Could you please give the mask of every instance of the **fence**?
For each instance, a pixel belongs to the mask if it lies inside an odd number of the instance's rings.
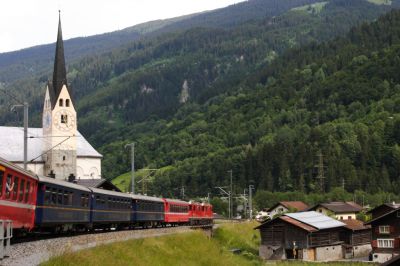
[[[0,260],[9,255],[11,247],[11,242],[13,225],[11,220],[0,220]]]

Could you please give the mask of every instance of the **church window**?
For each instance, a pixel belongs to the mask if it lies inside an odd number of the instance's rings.
[[[60,99],[59,102],[59,106],[61,106],[62,108],[63,104],[63,99]]]
[[[67,124],[68,122],[68,116],[66,115],[61,115],[61,123]]]
[[[66,159],[66,156],[63,156],[63,161],[67,160]]]
[[[70,100],[68,99],[66,99],[66,107],[69,107],[70,105]]]

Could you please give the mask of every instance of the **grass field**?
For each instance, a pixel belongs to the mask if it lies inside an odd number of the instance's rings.
[[[308,13],[319,14],[323,9],[328,2],[319,2],[314,4],[302,6],[300,7],[292,8],[292,11],[307,11]],[[385,0],[381,0],[379,1],[383,1]],[[380,0],[375,0],[378,1]]]
[[[110,265],[114,266],[125,265],[156,266],[183,265],[203,265],[207,266],[220,265],[276,265],[280,266],[313,265],[336,266],[344,265],[349,266],[374,265],[373,264],[355,263],[312,263],[290,262],[267,262],[261,261],[258,257],[259,234],[257,230],[252,230],[258,223],[238,223],[234,224],[221,224],[215,231],[214,237],[211,239],[207,238],[202,232],[198,231],[170,236],[135,240],[105,245],[74,253],[67,253],[42,264],[47,266],[54,265]],[[237,255],[232,254],[231,249],[240,249],[241,253]]]

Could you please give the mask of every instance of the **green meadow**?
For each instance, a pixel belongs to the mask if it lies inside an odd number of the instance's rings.
[[[187,266],[194,265],[276,265],[280,266],[309,265],[321,265],[334,266],[345,265],[350,266],[367,265],[363,263],[312,263],[290,262],[264,262],[258,258],[258,247],[260,239],[258,231],[253,229],[258,223],[247,223],[220,224],[215,231],[212,239],[208,238],[205,234],[200,231],[195,231],[188,233],[159,237],[133,240],[104,245],[89,249],[73,253],[67,253],[59,257],[52,258],[51,260],[42,264],[43,266],[58,265],[80,265],[139,265],[148,266],[157,265],[161,266],[166,265],[183,265]],[[232,250],[240,250],[240,254],[233,254]]]

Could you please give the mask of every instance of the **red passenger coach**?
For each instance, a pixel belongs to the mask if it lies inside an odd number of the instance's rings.
[[[31,230],[34,226],[34,220],[38,179],[35,175],[1,158],[0,159],[0,219],[7,220],[13,220],[13,229],[20,229]]]
[[[168,199],[163,198],[164,203],[165,215],[164,222],[167,224],[185,224],[189,223],[189,203],[184,201]]]

